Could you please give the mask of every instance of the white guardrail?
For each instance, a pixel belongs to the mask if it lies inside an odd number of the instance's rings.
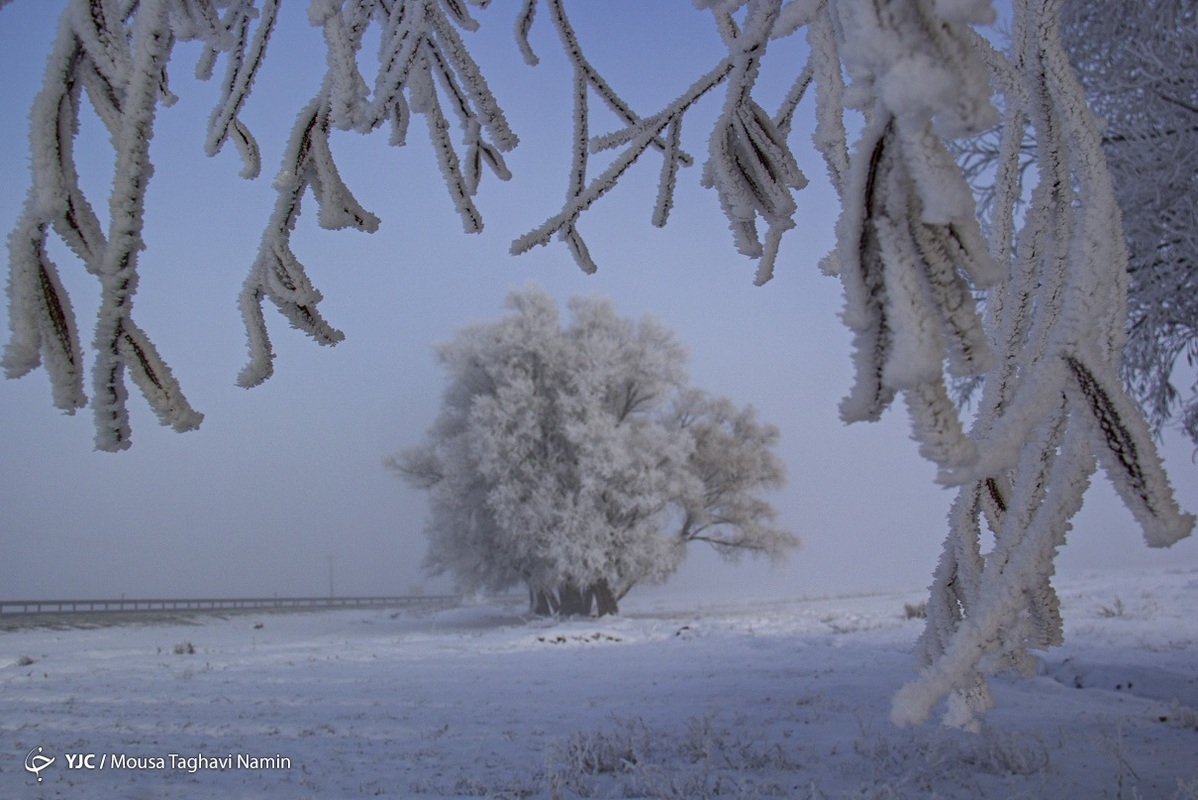
[[[420,596],[348,597],[291,597],[251,598],[84,600],[18,600],[0,601],[0,617],[25,614],[164,612],[291,609],[357,607],[388,607],[430,605],[453,605],[459,603],[459,597],[450,595],[424,595]]]

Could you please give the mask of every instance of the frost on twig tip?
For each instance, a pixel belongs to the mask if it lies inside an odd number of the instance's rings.
[[[261,161],[258,145],[251,132],[238,116],[249,96],[255,78],[265,56],[267,46],[276,21],[280,0],[265,0],[257,14],[258,22],[252,37],[249,34],[250,22],[254,15],[252,6],[243,2],[240,9],[234,8],[227,12],[224,26],[212,26],[213,32],[228,30],[234,37],[234,45],[228,49],[227,65],[220,103],[214,108],[210,117],[205,149],[207,155],[215,155],[231,137],[243,161],[241,176],[249,180],[260,175]],[[206,47],[205,62],[197,66],[197,77],[208,78],[220,49],[214,41]]]
[[[1085,410],[1089,412],[1087,428],[1092,431],[1092,447],[1124,503],[1142,526],[1148,546],[1167,547],[1188,536],[1196,523],[1194,515],[1181,512],[1174,499],[1170,485],[1143,418],[1119,385],[1107,386],[1076,356],[1066,356],[1065,360]]]

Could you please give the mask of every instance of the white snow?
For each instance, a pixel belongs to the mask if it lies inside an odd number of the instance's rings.
[[[914,642],[923,625],[904,613],[921,593],[747,603],[703,608],[659,595],[630,596],[620,618],[553,623],[522,618],[520,603],[496,603],[437,611],[356,610],[217,616],[91,628],[28,628],[0,632],[0,797],[90,798],[597,797],[1191,797],[1198,796],[1198,622],[1193,612],[1198,572],[1076,576],[1060,582],[1067,645],[1039,655],[1038,676],[1027,679],[1000,677],[991,682],[998,706],[983,717],[978,735],[927,724],[899,730],[888,722],[891,697],[912,676]],[[241,755],[289,760],[289,768],[202,768]],[[112,768],[113,758],[162,759],[165,769]],[[36,776],[23,765],[35,754],[56,759]]]

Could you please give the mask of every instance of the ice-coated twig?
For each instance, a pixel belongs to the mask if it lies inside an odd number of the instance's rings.
[[[319,220],[324,227],[354,227],[366,231],[376,230],[379,220],[359,205],[337,174],[328,142],[330,127],[327,93],[323,91],[299,114],[285,156],[285,165],[274,183],[277,194],[275,209],[262,240],[257,258],[243,286],[240,303],[247,330],[250,360],[238,377],[239,385],[249,387],[259,384],[272,374],[273,354],[261,310],[262,301],[270,298],[294,327],[305,332],[319,343],[329,345],[340,342],[345,336],[324,320],[317,309],[321,296],[290,247],[290,235],[298,218],[304,193],[311,187],[320,204]]]
[[[74,134],[78,127],[79,82],[75,77],[82,55],[68,19],[63,19],[47,68],[47,76],[31,113],[30,149],[34,180],[18,224],[9,237],[9,324],[11,335],[4,353],[3,365],[8,377],[20,377],[44,363],[49,377],[54,405],[70,414],[86,405],[81,349],[74,313],[55,266],[46,252],[48,231],[52,227],[91,271],[106,247],[99,220],[80,190],[73,155]]]
[[[137,285],[137,255],[143,246],[142,237],[145,192],[152,169],[149,160],[149,148],[162,77],[173,41],[167,21],[168,0],[148,0],[141,5],[133,27],[122,102],[122,122],[116,141],[116,168],[109,206],[111,220],[107,243],[97,268],[102,291],[94,341],[96,356],[93,377],[97,449],[120,450],[130,446],[130,430],[123,377],[127,369],[162,422],[183,431],[197,427],[203,417],[189,407],[174,378],[148,338],[132,321],[132,301]],[[117,52],[106,35],[106,48]]]
[[[515,28],[515,34],[518,46],[526,64],[530,66],[535,66],[540,62],[531,46],[529,38],[539,0],[523,0],[522,8],[516,19]]]
[[[837,53],[853,82],[846,92],[825,66],[820,73],[836,96],[855,96],[868,120],[852,156],[840,142],[845,128],[826,99],[817,104],[816,138],[843,201],[835,256],[824,269],[839,274],[845,288],[844,322],[854,331],[856,382],[840,409],[845,421],[876,420],[899,393],[903,394],[922,453],[941,467],[941,480],[949,482],[978,458],[979,448],[966,437],[957,414],[951,407],[943,370],[957,376],[982,376],[991,365],[992,352],[971,292],[998,283],[1004,270],[991,256],[974,215],[971,194],[937,131],[969,131],[990,124],[988,93],[982,93],[986,71],[968,47],[972,40],[960,23],[940,18],[929,3],[907,0],[883,7],[842,1],[830,3],[807,36],[814,53]]]
[[[617,93],[586,57],[575,30],[568,18],[562,0],[545,0],[565,54],[573,67],[573,115],[572,154],[565,204],[561,210],[534,230],[516,239],[511,246],[512,254],[521,254],[538,245],[546,245],[555,233],[567,244],[575,261],[584,272],[591,273],[597,269],[584,240],[575,225],[584,211],[616,185],[619,179],[650,146],[661,150],[665,156],[652,218],[655,225],[665,225],[671,205],[677,167],[691,165],[692,158],[679,148],[677,137],[682,116],[689,104],[682,105],[681,99],[672,104],[673,114],[664,112],[649,120],[642,120]],[[591,137],[589,98],[591,91],[629,127],[605,137]],[[624,153],[597,177],[588,181],[588,153],[628,144]],[[535,64],[537,59],[526,41],[536,3],[528,1],[517,24],[517,36],[527,63]],[[659,138],[669,126],[667,140]]]
[[[693,162],[679,147],[678,140],[683,118],[697,101],[720,84],[728,83],[724,112],[711,135],[711,154],[704,172],[703,184],[716,189],[740,251],[760,261],[756,281],[763,284],[770,278],[783,231],[793,227],[795,207],[790,192],[806,184],[786,141],[791,115],[811,77],[801,77],[774,119],[767,114],[751,97],[759,60],[774,30],[780,6],[778,0],[753,0],[745,32],[741,31],[724,9],[712,8],[716,22],[730,54],[659,113],[643,118],[633,113],[587,59],[560,0],[546,0],[564,49],[575,71],[573,157],[565,204],[557,214],[513,242],[511,252],[518,254],[548,243],[555,234],[567,242],[579,266],[589,273],[596,268],[575,225],[583,212],[610,190],[650,146],[664,153],[651,221],[659,227],[667,223],[680,168]],[[591,137],[588,104],[589,93],[594,92],[627,126],[606,135]],[[599,175],[588,180],[587,153],[624,148]],[[524,42],[533,6],[529,3],[517,27]],[[755,221],[759,213],[769,226],[763,243],[756,233]]]
[[[636,161],[642,153],[659,141],[660,134],[670,123],[670,116],[664,119],[659,116],[635,125],[636,134],[625,140],[626,131],[620,133],[620,142],[627,142],[627,148],[601,174],[589,182],[585,182],[585,166],[587,162],[586,131],[585,122],[587,107],[585,99],[580,99],[585,93],[585,82],[576,79],[576,114],[574,159],[570,175],[571,190],[567,204],[560,212],[547,220],[539,227],[515,240],[510,248],[514,255],[523,253],[538,245],[547,245],[554,234],[564,235],[574,248],[578,240],[574,224],[582,213],[616,185],[618,180]],[[594,272],[594,264],[588,259],[578,262],[585,271]],[[658,209],[665,204],[659,194]],[[607,143],[599,143],[592,147],[603,147]],[[675,156],[681,162],[682,153]]]
[[[266,48],[278,14],[279,0],[264,0],[261,10],[257,12],[259,21],[252,38],[249,37],[249,22],[254,14],[252,3],[247,0],[243,1],[226,12],[227,26],[236,35],[236,44],[229,54],[221,101],[214,109],[210,118],[205,150],[210,155],[215,155],[232,136],[244,164],[241,176],[251,180],[260,174],[261,164],[258,145],[249,130],[237,117],[248,98],[258,70],[265,56]],[[197,68],[197,77],[205,79],[211,76],[211,70],[219,51],[209,44]]]
[[[729,51],[731,66],[723,111],[709,139],[709,158],[704,169],[704,184],[716,190],[740,253],[760,260],[756,281],[760,285],[772,276],[778,236],[795,224],[793,217],[797,209],[791,191],[803,188],[807,182],[785,140],[773,121],[753,98],[752,93],[781,5],[763,0],[750,0],[743,25],[739,29],[726,14],[716,11],[717,22]],[[767,224],[771,246],[767,251],[755,230],[758,215]]]

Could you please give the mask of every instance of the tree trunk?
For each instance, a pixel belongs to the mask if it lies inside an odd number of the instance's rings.
[[[539,589],[535,589],[529,586],[530,602],[530,611],[535,614],[541,616],[552,616],[558,612],[559,606],[557,599],[552,593]]]
[[[560,616],[586,616],[590,614],[592,599],[589,590],[582,589],[571,582],[565,582],[558,588],[558,597],[560,604]]]
[[[529,586],[530,612],[540,616],[589,616],[593,614],[600,617],[618,613],[618,598],[604,579],[582,589],[572,582],[565,582],[555,590],[535,589]]]
[[[596,602],[597,616],[602,617],[602,616],[618,614],[618,601],[611,589],[606,580],[602,580],[591,586]]]

